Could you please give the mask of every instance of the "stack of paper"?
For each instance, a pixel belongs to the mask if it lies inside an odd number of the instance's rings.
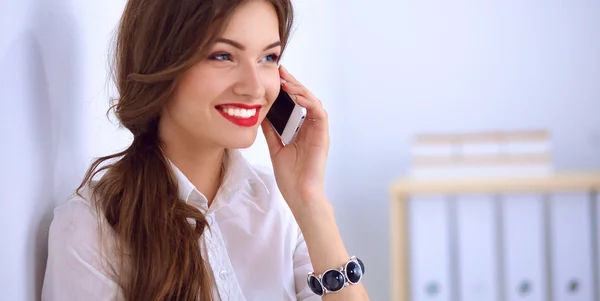
[[[412,163],[410,175],[415,178],[499,177],[522,176],[535,176],[546,175],[552,172],[550,136],[544,129],[536,131],[489,132],[475,133],[447,134],[432,134],[418,135],[414,142],[412,152]]]

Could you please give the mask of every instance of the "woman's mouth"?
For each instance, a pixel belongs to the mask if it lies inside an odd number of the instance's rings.
[[[224,117],[231,122],[239,126],[247,127],[251,127],[257,124],[260,110],[262,106],[260,105],[233,104],[232,104],[217,105],[216,108],[219,112]]]

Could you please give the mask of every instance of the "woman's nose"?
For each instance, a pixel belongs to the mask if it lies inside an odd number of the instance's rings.
[[[265,93],[265,88],[263,83],[261,79],[261,74],[256,66],[246,66],[241,68],[239,73],[237,82],[234,86],[234,93],[241,96],[245,96],[254,99],[258,99],[263,97]]]

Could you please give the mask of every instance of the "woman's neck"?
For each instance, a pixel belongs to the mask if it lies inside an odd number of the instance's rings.
[[[169,159],[207,199],[209,207],[215,197],[222,182],[224,174],[223,164],[226,153],[225,148],[211,148],[191,147],[182,143],[178,143],[174,141],[163,141],[161,147],[163,152]]]

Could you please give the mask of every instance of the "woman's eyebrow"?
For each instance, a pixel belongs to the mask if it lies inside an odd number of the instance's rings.
[[[215,41],[218,43],[223,43],[228,44],[243,51],[244,49],[245,51],[246,47],[240,43],[236,41],[230,39],[224,38],[219,38]],[[266,50],[282,45],[281,44],[281,42],[279,40],[268,45],[263,49]]]

